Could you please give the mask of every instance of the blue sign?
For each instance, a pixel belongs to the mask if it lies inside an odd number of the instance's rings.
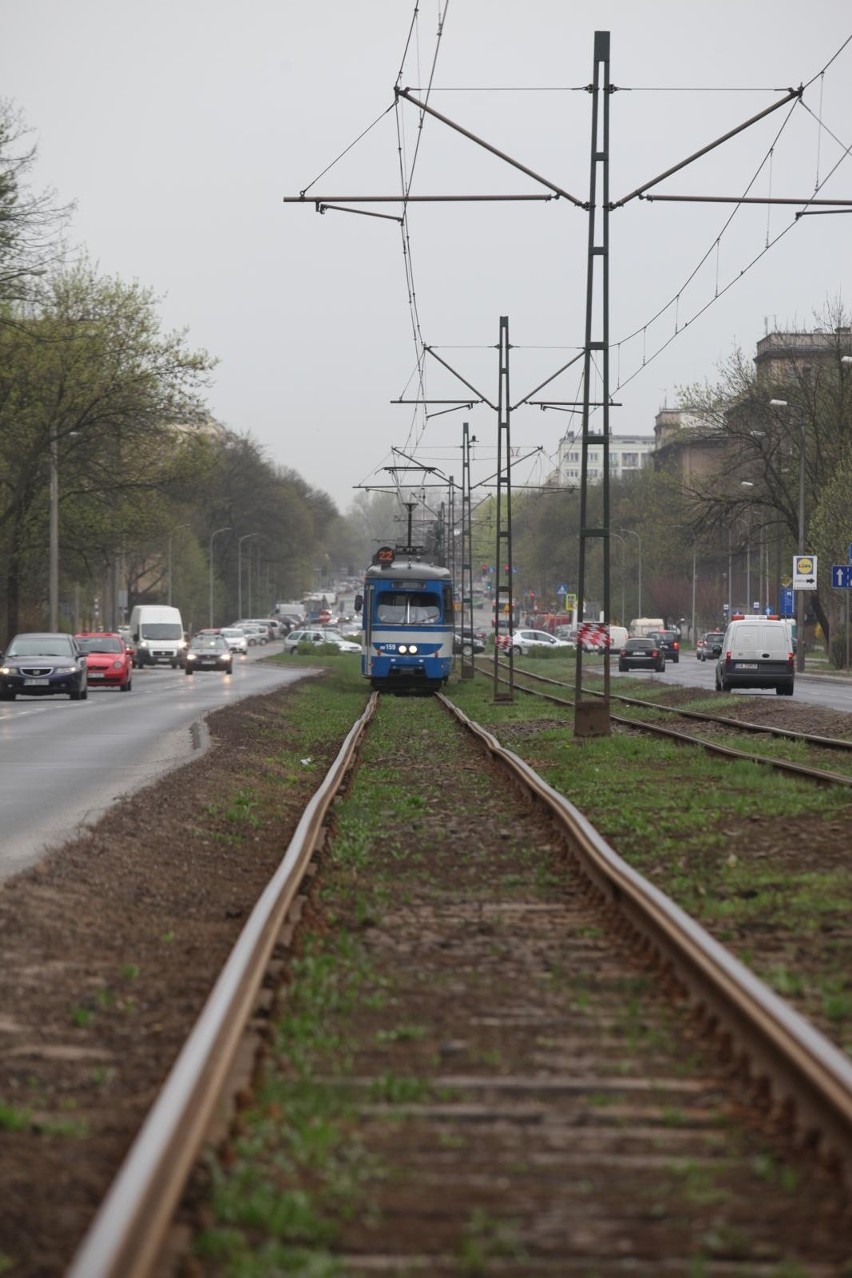
[[[556,592],[558,596],[563,596],[567,594],[567,588],[564,584],[560,584],[557,588]]]
[[[848,565],[833,565],[831,570],[832,576],[832,588],[852,589],[852,564]]]
[[[785,617],[794,615],[794,593],[792,587],[783,587],[781,591],[781,600],[780,615]]]

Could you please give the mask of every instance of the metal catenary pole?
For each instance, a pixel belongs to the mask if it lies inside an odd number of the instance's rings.
[[[609,537],[609,337],[608,307],[609,275],[608,235],[609,221],[609,31],[595,33],[593,79],[586,309],[584,357],[581,460],[580,529],[578,592],[579,622],[584,619],[589,542],[600,538],[603,546],[603,620],[608,627],[610,614]],[[602,736],[610,734],[609,686],[610,679],[608,648],[605,652],[603,699],[582,699],[583,645],[578,636],[576,660],[574,732],[577,737]],[[588,456],[591,444],[602,449],[602,521],[600,527],[590,527],[588,512]],[[590,411],[593,352],[599,361],[603,383],[602,404],[602,436],[592,435],[590,431]],[[599,170],[602,188],[601,239],[597,239],[597,193]]]
[[[511,640],[514,623],[514,606],[512,586],[511,480],[509,373],[509,338],[508,317],[501,316],[499,323],[498,461],[496,511],[496,548],[494,601],[495,611],[495,638],[493,684],[494,702],[513,701],[514,657]],[[501,651],[497,641],[500,637],[500,616],[506,616],[508,644],[505,654],[508,664],[508,684],[500,684]]]
[[[466,679],[474,678],[475,668],[473,646],[473,590],[470,450],[471,441],[468,422],[463,422],[462,458],[462,527],[461,531],[462,551],[462,597],[461,678]],[[465,629],[469,629],[469,643],[465,638]]]

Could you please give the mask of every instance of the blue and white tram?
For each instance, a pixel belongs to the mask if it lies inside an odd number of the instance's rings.
[[[391,548],[382,547],[365,573],[363,597],[355,602],[362,607],[362,674],[371,680],[372,688],[389,691],[437,691],[445,684],[451,672],[453,661],[454,606],[451,575],[448,569],[406,560],[400,562]]]

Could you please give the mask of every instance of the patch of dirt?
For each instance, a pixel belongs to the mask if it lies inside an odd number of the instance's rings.
[[[268,756],[290,746],[286,704],[295,692],[286,690],[224,707],[209,717],[211,747],[204,756],[118,804],[92,829],[0,888],[0,1268],[9,1263],[16,1278],[49,1278],[63,1273],[197,1016],[225,958],[290,839],[305,802],[334,756],[317,757],[303,778],[284,780]],[[275,819],[256,820],[251,805],[274,804]]]

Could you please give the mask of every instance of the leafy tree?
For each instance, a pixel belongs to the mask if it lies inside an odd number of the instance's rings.
[[[97,566],[112,562],[156,517],[152,504],[141,499],[162,491],[175,459],[173,423],[197,420],[203,411],[200,390],[213,363],[205,353],[189,351],[183,334],[161,334],[152,294],[139,286],[101,278],[85,263],[54,273],[40,289],[34,303],[17,311],[15,325],[0,329],[0,531],[8,572],[6,586],[6,627],[11,634],[18,626],[23,581],[28,582],[28,609],[38,611],[45,596],[49,476],[53,462],[58,470],[63,553],[76,581],[93,575]]]

